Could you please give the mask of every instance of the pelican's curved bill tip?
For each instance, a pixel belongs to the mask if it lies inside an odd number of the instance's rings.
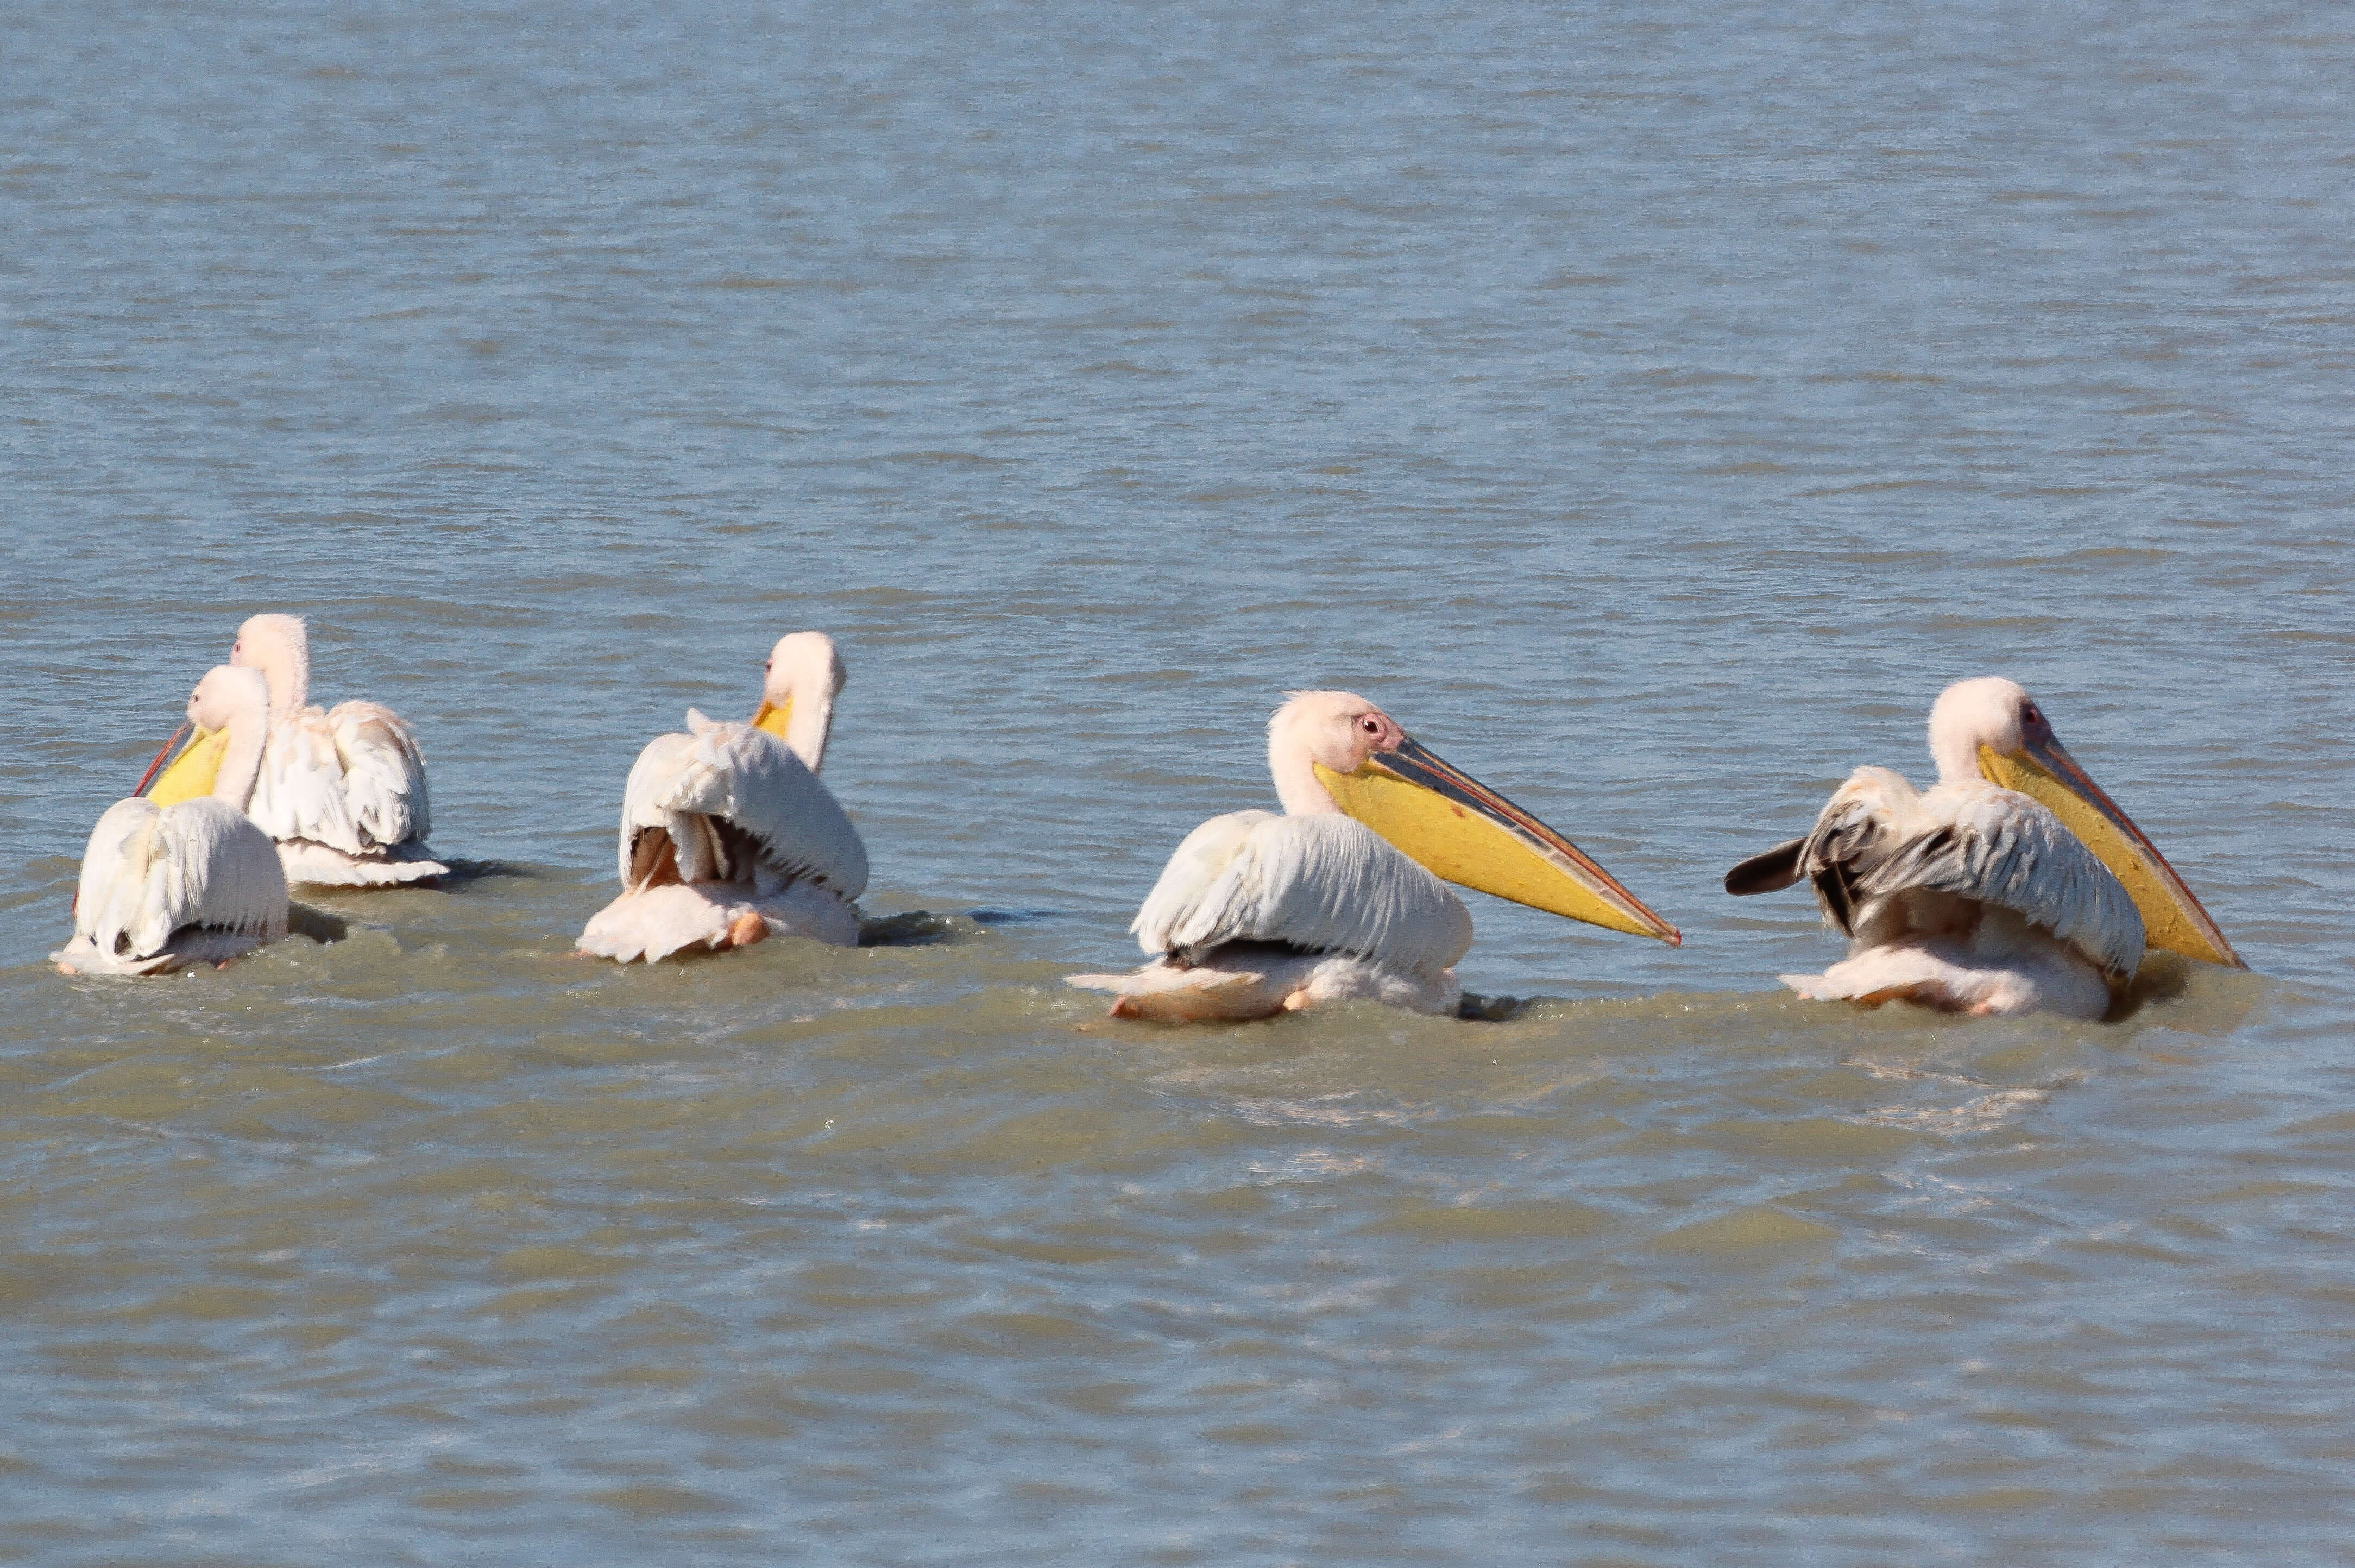
[[[1378,752],[1353,773],[1342,775],[1318,763],[1316,775],[1343,809],[1444,880],[1582,922],[1681,945],[1681,931],[1648,908],[1604,868],[1557,831],[1409,737],[1394,751]]]

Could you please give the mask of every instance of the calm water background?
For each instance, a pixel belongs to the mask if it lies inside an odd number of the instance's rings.
[[[1529,7],[10,5],[0,29],[0,1559],[46,1563],[975,1562],[2343,1563],[2355,1538],[2350,749],[2355,35],[2341,6],[1856,4]],[[1270,796],[1257,732],[1284,688],[1343,683],[1578,838],[1687,932],[1678,952],[1477,899],[1470,988],[1540,1000],[1490,1026],[1359,1010],[1220,1031],[1109,1027],[1059,976],[1130,960],[1124,920],[1187,827]],[[1945,681],[1995,671],[2029,682],[2075,751],[2166,848],[2250,959],[2111,1027],[1849,1015],[1777,995],[1772,976],[1835,954],[1804,900],[1727,901],[1722,868],[1804,824],[1832,780],[1863,761],[1926,772],[1920,721]],[[448,891],[318,901],[357,924],[221,973],[137,986],[55,976],[79,849],[250,611],[311,614],[320,695],[389,700],[426,738],[439,849],[506,869]],[[629,759],[687,705],[748,710],[767,643],[802,625],[834,632],[851,668],[827,771],[873,853],[871,909],[939,940],[624,971],[566,956],[612,881],[611,825]]]

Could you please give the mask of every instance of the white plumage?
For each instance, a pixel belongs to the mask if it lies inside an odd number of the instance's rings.
[[[266,720],[266,689],[258,675],[224,667],[208,673],[190,704],[190,718],[209,730],[227,720],[233,732],[212,794],[160,807],[151,799],[133,797],[118,802],[102,815],[88,840],[78,885],[74,937],[51,958],[68,972],[125,975],[165,973],[196,962],[221,962],[282,937],[289,927],[287,881],[272,841],[239,809],[252,784]]]
[[[203,798],[160,808],[144,798],[119,801],[101,816],[86,848],[78,890],[74,941],[51,957],[79,972],[135,974],[167,972],[190,963],[227,959],[285,935],[289,911],[285,880],[271,840],[234,808],[217,799]]]
[[[1424,1013],[1451,1014],[1462,995],[1453,966],[1470,947],[1470,912],[1438,879],[1361,823],[1336,812],[1288,816],[1256,809],[1213,817],[1192,831],[1176,850],[1130,928],[1155,961],[1130,974],[1068,976],[1072,986],[1116,993],[1114,1015],[1167,1022],[1246,1019],[1362,997]]]
[[[231,663],[262,671],[271,689],[271,730],[249,815],[275,840],[290,880],[325,885],[363,886],[410,883],[448,874],[448,867],[434,860],[425,842],[431,827],[425,763],[412,730],[393,710],[378,703],[349,699],[327,710],[307,702],[309,667],[306,627],[298,616],[265,613],[249,618],[240,627]]]
[[[2049,1010],[2097,1019],[2110,1005],[2105,976],[2130,976],[2145,951],[2144,923],[2120,881],[2045,806],[2030,797],[1977,779],[1943,784],[1923,793],[1892,771],[1867,766],[1837,791],[1801,847],[1798,871],[1816,884],[1828,923],[1852,937],[1851,959],[1819,976],[1782,976],[1799,993],[1821,999],[1902,997],[1985,1014]]]
[[[1354,693],[1295,692],[1269,720],[1267,756],[1284,816],[1255,809],[1207,820],[1179,844],[1130,927],[1153,961],[1131,974],[1073,975],[1069,985],[1114,993],[1113,1016],[1166,1021],[1252,1018],[1364,997],[1423,1013],[1454,1014],[1462,997],[1454,967],[1471,945],[1471,913],[1440,877],[1564,915],[1675,942],[1678,933],[1554,830],[1414,741],[1385,713]]]
[[[2030,797],[1977,779],[1941,784],[1923,794],[1890,769],[1861,767],[1833,796],[1804,846],[1802,873],[1812,878],[1838,867],[1858,902],[1845,923],[1869,932],[1877,928],[1892,900],[1921,891],[1944,894],[2012,912],[2076,950],[2105,973],[2131,974],[2144,953],[2144,923],[2122,884],[2047,808]]]
[[[816,774],[776,736],[743,723],[711,720],[692,709],[687,712],[688,733],[660,736],[643,751],[628,780],[617,851],[620,873],[626,883],[633,879],[634,846],[645,829],[663,829],[674,849],[676,876],[682,881],[751,880],[764,893],[803,879],[853,901],[864,891],[868,872],[864,845],[837,800]],[[733,827],[752,842],[747,863],[737,864],[742,846],[731,855],[724,829]]]
[[[762,712],[782,714],[790,737],[811,749],[807,759],[786,739],[751,723],[716,722],[690,709],[687,732],[659,736],[641,752],[626,784],[616,853],[623,893],[590,920],[577,945],[585,953],[623,961],[654,961],[691,947],[719,951],[772,934],[804,935],[841,946],[857,944],[858,899],[869,874],[864,843],[818,774],[833,698],[842,680],[832,641],[808,632],[781,640],[772,656]]]
[[[1313,952],[1357,954],[1417,974],[1434,976],[1452,967],[1468,951],[1474,933],[1468,910],[1438,879],[1361,823],[1337,813],[1291,817],[1256,809],[1213,817],[1192,831],[1175,852],[1130,928],[1147,955],[1181,954],[1190,958],[1227,942],[1279,943]]]
[[[2039,741],[2058,752],[2027,693],[2006,680],[1960,682],[1943,695],[1932,716],[1931,739],[1942,782],[1923,793],[1887,768],[1861,767],[1832,795],[1808,835],[1754,858],[1727,874],[1726,887],[1737,895],[1770,891],[1805,879],[1812,882],[1828,924],[1851,938],[1849,957],[1818,976],[1779,976],[1803,997],[1874,1005],[1893,999],[1986,1016],[2045,1011],[2097,1019],[2111,1007],[2112,987],[2133,976],[2146,950],[2145,923],[2133,897],[2111,869],[2043,803],[1980,776],[1982,747],[2012,755]]]

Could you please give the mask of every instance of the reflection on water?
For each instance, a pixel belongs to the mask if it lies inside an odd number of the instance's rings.
[[[37,1563],[776,1560],[1162,1562],[1618,1561],[2339,1561],[2347,1537],[2347,299],[2346,29],[2322,9],[1921,13],[1901,8],[868,9],[342,13],[301,1],[233,15],[132,6],[0,13],[13,92],[0,176],[7,567],[0,572],[0,1475],[16,1557]],[[1178,837],[1209,814],[1269,801],[1259,726],[1287,688],[1346,685],[1589,848],[1685,930],[1677,951],[1476,899],[1476,1021],[1369,1009],[1183,1031],[1113,1023],[1060,976],[1132,961],[1124,923]],[[1949,678],[2019,677],[2213,910],[2258,972],[2166,971],[2106,1026],[1849,1013],[1772,989],[1837,951],[1806,906],[1723,898],[1724,868],[1805,822],[1857,763],[1926,771],[1922,720]],[[386,699],[418,724],[432,763],[436,848],[467,859],[442,889],[311,896],[298,934],[250,963],[140,987],[55,976],[80,845],[247,613],[307,611],[320,689]],[[715,961],[621,969],[570,951],[611,889],[613,818],[631,757],[687,707],[749,712],[769,643],[799,625],[834,633],[849,670],[826,771],[874,857],[862,946],[772,943]]]

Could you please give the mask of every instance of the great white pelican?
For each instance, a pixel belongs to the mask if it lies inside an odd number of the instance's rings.
[[[774,934],[806,936],[837,945],[856,945],[868,861],[858,834],[820,777],[835,700],[846,677],[831,637],[802,631],[778,640],[765,667],[762,699],[749,722],[717,722],[689,709],[687,732],[658,736],[642,751],[627,781],[617,849],[623,893],[591,918],[577,944],[582,953],[623,961],[655,960],[687,950],[726,951]]]
[[[195,963],[222,963],[285,935],[290,913],[288,884],[271,838],[244,815],[262,763],[270,698],[262,677],[250,670],[217,666],[197,683],[186,709],[194,736],[148,794],[121,800],[102,815],[89,838],[79,876],[73,938],[51,957],[64,973],[125,975],[164,974]]]
[[[327,710],[308,703],[310,664],[305,624],[294,615],[272,613],[250,616],[240,625],[230,663],[261,672],[271,693],[269,736],[249,814],[275,840],[290,883],[340,886],[371,886],[412,883],[448,874],[425,846],[431,822],[424,760],[410,727],[391,709],[375,702],[348,699]]]
[[[1268,758],[1284,815],[1252,809],[1210,818],[1183,839],[1130,928],[1153,961],[1131,974],[1069,976],[1070,985],[1117,994],[1112,1016],[1171,1022],[1254,1018],[1362,997],[1433,1015],[1455,1013],[1462,995],[1454,969],[1473,939],[1471,914],[1442,879],[1581,921],[1679,944],[1681,935],[1561,835],[1427,750],[1372,702],[1348,692],[1294,693],[1269,720]]]
[[[2149,945],[2211,964],[2246,967],[2214,922],[2157,848],[2062,747],[2039,704],[2017,683],[1991,677],[1951,685],[1933,706],[1928,736],[1940,783],[1923,793],[1890,769],[1861,767],[1833,795],[1810,832],[1743,862],[1725,876],[1727,891],[1739,895],[1770,892],[1809,879],[1829,925],[1851,938],[1849,957],[1818,976],[1780,976],[1801,997],[1875,1006],[1893,999],[1975,1015],[2014,1015],[2041,1010],[2092,1020],[2109,1012],[2114,989],[2134,975]]]

